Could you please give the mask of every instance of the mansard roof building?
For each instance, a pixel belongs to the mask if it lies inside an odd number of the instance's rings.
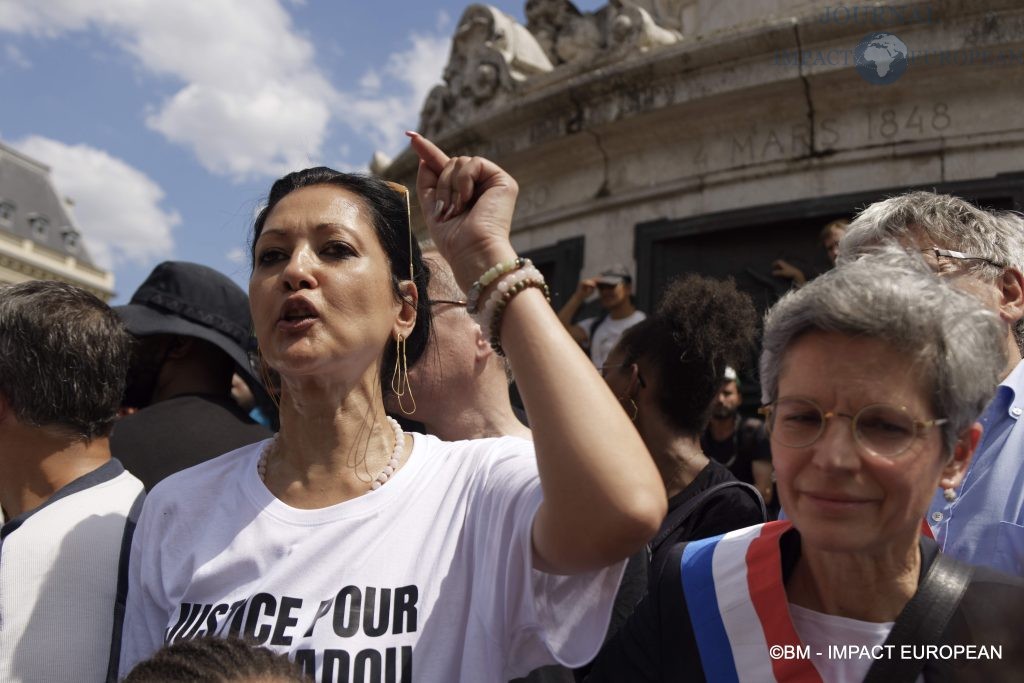
[[[51,180],[49,167],[0,142],[0,283],[15,283],[35,279],[58,280],[79,286],[106,301],[113,297],[114,275],[95,264],[89,254],[80,231],[74,222],[67,200],[61,198]]]

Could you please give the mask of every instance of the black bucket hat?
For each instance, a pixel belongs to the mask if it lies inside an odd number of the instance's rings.
[[[239,374],[257,395],[265,394],[262,383],[253,371],[249,352],[255,349],[247,294],[228,277],[211,268],[195,263],[167,261],[158,265],[133,295],[129,304],[114,308],[132,335],[142,337],[159,334],[171,334],[198,338],[213,344],[227,354],[235,363]]]

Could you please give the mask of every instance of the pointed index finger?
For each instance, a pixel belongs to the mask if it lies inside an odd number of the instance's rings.
[[[438,174],[442,171],[450,158],[439,148],[434,143],[415,132],[411,131],[406,131],[406,135],[410,138],[412,147],[422,161],[424,161],[428,168]]]

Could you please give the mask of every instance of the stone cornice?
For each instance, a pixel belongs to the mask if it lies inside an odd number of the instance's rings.
[[[453,153],[485,155],[497,159],[514,158],[522,153],[537,152],[567,136],[587,130],[607,130],[661,110],[672,110],[677,116],[688,110],[703,117],[714,113],[700,110],[717,99],[724,103],[759,92],[765,97],[808,97],[809,116],[813,118],[813,103],[806,92],[810,84],[844,79],[853,69],[848,63],[815,63],[814,55],[848,54],[866,33],[863,24],[820,21],[820,11],[808,6],[801,15],[762,18],[756,23],[725,28],[701,36],[684,36],[674,44],[584,64],[568,64],[518,81],[514,97],[485,103],[456,128],[437,132],[435,142]],[[980,50],[1024,45],[1024,13],[1014,0],[993,0],[980,8],[967,0],[951,0],[933,3],[900,3],[901,8],[927,5],[942,17],[942,24],[917,23],[893,28],[918,51],[943,49],[951,45]],[[415,170],[415,158],[407,148],[383,171],[388,178],[409,180]],[[786,68],[786,60],[798,53],[812,58]],[[926,64],[915,68],[921,74],[939,67]],[[992,12],[1000,11],[999,23],[992,24]],[[697,129],[708,122],[699,118],[692,122]],[[815,145],[814,154],[828,151]]]
[[[114,295],[114,279],[112,274],[81,262],[73,257],[65,255],[0,230],[0,269],[20,275],[20,279],[45,279],[62,281],[82,287],[108,302]]]

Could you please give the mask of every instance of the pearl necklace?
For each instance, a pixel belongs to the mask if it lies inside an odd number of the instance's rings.
[[[389,416],[385,417],[394,431],[395,439],[395,445],[389,461],[371,483],[370,490],[377,490],[392,477],[399,467],[404,447],[404,433],[398,422]],[[266,483],[266,471],[268,452],[272,449],[268,447],[261,454],[257,464],[257,471],[262,482]],[[276,445],[276,438],[272,445]]]

